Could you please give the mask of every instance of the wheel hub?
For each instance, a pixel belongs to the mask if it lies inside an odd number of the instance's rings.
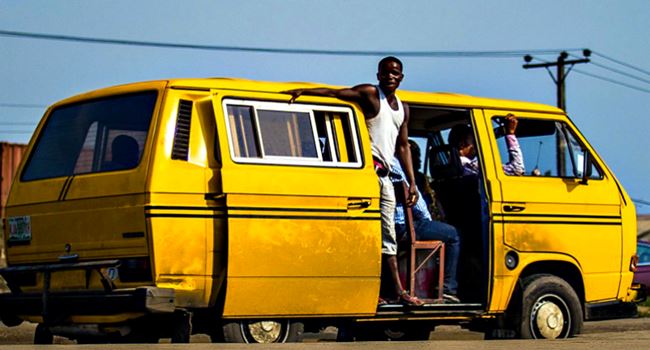
[[[277,342],[280,338],[282,330],[282,324],[278,322],[272,321],[261,321],[257,322],[253,322],[248,325],[249,330],[250,334],[255,341],[259,343],[270,343]]]
[[[553,302],[548,300],[544,300],[537,303],[534,308],[534,317],[533,322],[540,334],[543,338],[552,339],[558,338],[564,329],[564,315],[561,308]]]

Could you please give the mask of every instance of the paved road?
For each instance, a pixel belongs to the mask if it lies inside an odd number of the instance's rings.
[[[629,350],[650,348],[650,318],[640,318],[586,323],[582,334],[575,338],[566,340],[550,341],[509,340],[501,341],[483,341],[481,333],[470,332],[455,326],[439,326],[431,335],[431,342],[374,342],[334,343],[335,334],[330,330],[317,334],[308,334],[304,344],[274,344],[274,346],[262,346],[263,348],[282,349],[338,350],[351,348],[361,350],[427,349],[437,350],[444,349],[500,350],[539,349],[570,349],[587,350],[622,349]],[[233,349],[253,348],[247,345],[231,344],[210,344],[208,337],[201,335],[192,336],[192,344],[129,345],[76,345],[72,349],[150,349],[189,348],[194,350],[213,349]],[[0,325],[0,350],[18,349],[22,350],[35,349],[43,349],[43,346],[27,345],[31,343],[34,329],[33,325],[25,324],[11,329]],[[71,349],[72,342],[62,338],[56,338],[57,345],[46,347],[50,349]],[[255,349],[261,349],[258,345]]]

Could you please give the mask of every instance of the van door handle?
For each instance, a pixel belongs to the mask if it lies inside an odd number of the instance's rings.
[[[204,196],[205,200],[219,200],[225,198],[225,193],[206,193]]]
[[[506,212],[520,212],[524,210],[525,210],[525,206],[517,205],[505,205],[502,209]]]
[[[76,253],[72,253],[74,254],[65,254],[61,255],[58,257],[59,261],[64,262],[71,262],[76,261],[79,259],[79,255]]]
[[[350,209],[363,209],[368,208],[371,204],[371,199],[361,198],[349,198],[347,208]]]

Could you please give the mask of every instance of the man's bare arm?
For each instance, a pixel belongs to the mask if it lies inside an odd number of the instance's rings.
[[[400,162],[409,183],[409,196],[406,203],[409,207],[417,203],[418,195],[413,168],[410,148],[408,140],[408,124],[410,112],[408,105],[403,102],[404,114],[404,120],[400,128],[396,145],[396,156]]]
[[[367,84],[364,84],[349,88],[338,89],[326,88],[294,89],[281,92],[292,95],[289,103],[293,103],[296,99],[302,95],[333,97],[343,100],[360,104],[364,104],[371,92],[370,89],[375,88],[371,85]]]

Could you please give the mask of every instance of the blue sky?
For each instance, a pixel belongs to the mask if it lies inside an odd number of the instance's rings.
[[[466,1],[241,1],[60,1],[0,0],[0,30],[102,38],[192,44],[276,48],[382,51],[474,51],[586,48],[650,71],[650,0],[610,1]],[[374,81],[377,57],[283,54],[156,48],[41,40],[0,36],[0,141],[26,143],[45,108],[12,107],[7,104],[46,106],[68,96],[102,87],[130,82],[178,77],[212,77],[217,76],[284,81],[310,81],[346,85]],[[615,173],[633,198],[650,201],[650,190],[648,186],[650,138],[648,134],[650,94],[593,78],[573,70],[567,80],[567,109],[570,116]],[[510,58],[442,58],[403,57],[406,76],[402,87],[411,90],[442,91],[555,104],[555,85],[544,69],[522,70],[523,59],[519,56]],[[647,82],[631,79],[589,64],[576,65],[576,70],[611,78],[650,91],[650,76],[595,56],[594,62],[625,71]],[[650,212],[650,206],[637,205],[638,212]],[[558,56],[554,54],[535,56],[552,61]]]

